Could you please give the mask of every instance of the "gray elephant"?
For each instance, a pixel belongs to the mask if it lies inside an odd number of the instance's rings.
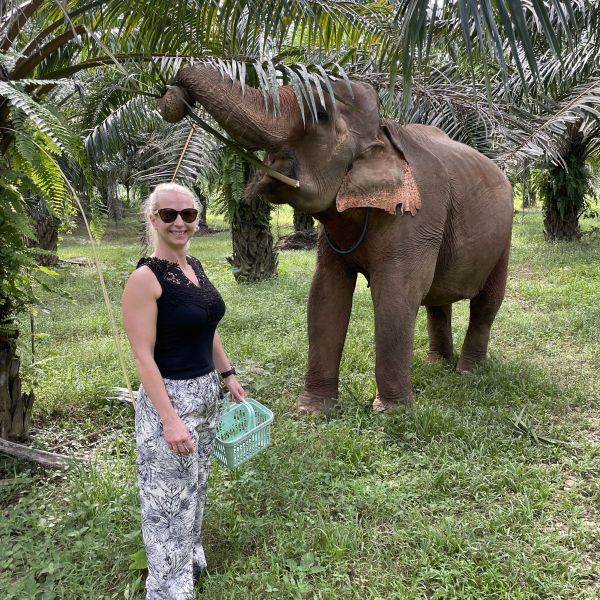
[[[280,173],[300,181],[297,190],[264,173],[249,186],[249,193],[259,194],[273,203],[288,203],[321,221],[317,252],[317,262],[308,302],[309,356],[304,388],[298,399],[298,410],[308,413],[327,412],[334,408],[338,394],[339,368],[358,272],[369,281],[375,315],[376,359],[375,371],[377,394],[372,407],[382,413],[413,402],[410,376],[415,320],[420,305],[427,308],[430,360],[452,359],[451,303],[470,298],[469,324],[457,367],[461,371],[471,371],[486,355],[490,329],[504,297],[513,217],[512,189],[507,179],[493,162],[470,147],[453,141],[438,128],[420,125],[402,126],[379,117],[377,92],[362,82],[332,82],[335,104],[326,95],[324,107],[315,92],[318,122],[307,119],[305,125],[292,87],[282,86],[279,90],[281,114],[266,109],[262,92],[232,81],[211,64],[201,63],[183,68],[158,104],[164,119],[174,122],[184,118],[187,104],[200,103],[236,141],[249,148],[266,150],[265,163]]]

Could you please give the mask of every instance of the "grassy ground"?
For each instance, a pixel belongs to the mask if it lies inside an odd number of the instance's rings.
[[[306,362],[305,303],[315,256],[309,251],[281,253],[278,280],[251,286],[236,286],[224,257],[231,251],[227,233],[194,240],[192,248],[227,301],[228,311],[219,331],[249,393],[275,410],[272,447],[233,475],[214,464],[205,520],[205,543],[211,572],[198,585],[199,598],[362,598],[366,599],[453,598],[596,598],[600,596],[599,398],[600,338],[600,239],[590,234],[577,244],[547,244],[542,239],[540,214],[516,216],[508,293],[492,333],[489,359],[474,375],[460,376],[447,364],[427,364],[425,314],[418,315],[413,369],[416,409],[386,419],[369,411],[374,392],[373,313],[364,279],[358,287],[341,371],[341,413],[334,418],[300,418],[293,409]],[[64,295],[45,295],[37,319],[35,364],[27,369],[38,390],[34,421],[35,444],[45,447],[101,430],[90,469],[51,475],[22,462],[0,457],[0,587],[2,598],[141,598],[143,570],[130,569],[130,556],[141,549],[131,408],[107,399],[111,386],[124,384],[94,271],[86,266],[68,266],[55,279]],[[140,252],[134,235],[110,232],[101,246],[106,281],[116,310],[123,285]],[[88,244],[73,237],[62,242],[61,258],[91,255]],[[466,328],[467,304],[461,302],[455,309],[454,330],[458,350]],[[24,363],[32,362],[27,334],[21,340]],[[281,234],[289,231],[289,213],[278,217]],[[90,453],[85,444],[74,443],[69,450]],[[129,376],[137,383],[132,363],[128,357]]]

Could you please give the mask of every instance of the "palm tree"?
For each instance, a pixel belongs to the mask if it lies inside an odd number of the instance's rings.
[[[506,155],[512,159],[529,155],[537,158],[543,172],[536,178],[536,189],[543,202],[544,220],[544,235],[547,240],[574,240],[580,237],[579,218],[587,209],[591,191],[592,174],[588,159],[598,155],[600,148],[600,39],[598,32],[597,20],[584,13],[577,16],[580,33],[579,44],[567,53],[560,62],[547,48],[539,57],[540,78],[534,83],[529,75],[530,87],[524,91],[522,80],[513,79],[510,84],[516,100],[521,105],[519,111],[527,110],[526,116],[531,124],[530,133]]]

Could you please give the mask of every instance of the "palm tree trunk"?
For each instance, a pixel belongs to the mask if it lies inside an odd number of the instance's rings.
[[[313,231],[314,227],[314,220],[312,216],[305,213],[297,209],[294,209],[293,214],[293,223],[295,232],[308,231]]]
[[[278,260],[277,254],[274,249],[273,238],[270,226],[270,205],[259,196],[249,204],[241,200],[231,222],[233,253],[227,260],[233,267],[234,275],[237,282],[256,282],[275,277]]]
[[[578,240],[581,236],[579,217],[584,213],[587,204],[586,196],[592,192],[591,181],[591,173],[586,163],[589,140],[586,139],[582,131],[582,120],[569,126],[565,140],[566,144],[562,163],[553,165],[548,170],[541,189],[544,200],[544,234],[546,240]]]
[[[106,188],[106,198],[108,213],[108,218],[117,222],[123,219],[123,204],[119,192],[118,185],[114,184],[109,184]]]
[[[16,339],[18,334],[14,328],[14,324],[3,321],[0,325],[0,437],[7,439],[24,439],[28,435],[34,398],[33,392],[23,393],[21,389],[21,382],[19,374],[20,361],[16,353]]]
[[[35,198],[33,198],[27,201],[27,209],[33,223],[35,234],[35,239],[31,241],[30,247],[39,248],[44,251],[34,256],[38,263],[45,266],[52,266],[58,263],[57,249],[58,239],[58,229],[60,225],[60,221],[51,214],[44,202]]]
[[[531,169],[526,167],[523,171],[521,180],[522,184],[522,208],[532,208],[536,206],[536,193],[534,188],[531,183]]]
[[[314,227],[314,220],[312,216],[294,208],[293,215],[293,219],[294,233],[280,238],[277,245],[279,249],[309,249],[316,247],[317,237],[317,233]]]
[[[201,209],[199,215],[199,227],[200,231],[208,229],[208,227],[206,219],[208,199],[203,193],[201,187],[193,183],[192,188],[198,199],[201,205]]]
[[[547,241],[562,240],[573,241],[581,238],[581,232],[579,222],[579,215],[574,206],[567,207],[563,215],[555,202],[546,204],[544,211],[544,236]]]

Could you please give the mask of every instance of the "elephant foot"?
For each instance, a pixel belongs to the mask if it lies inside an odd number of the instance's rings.
[[[427,361],[430,363],[435,363],[443,361],[449,362],[452,358],[452,353],[447,355],[438,351],[434,351],[430,350],[427,354]]]
[[[463,374],[468,374],[473,372],[482,362],[485,358],[485,356],[476,358],[471,357],[467,357],[461,356],[456,367],[456,371]]]
[[[398,400],[391,401],[382,399],[378,392],[372,406],[374,412],[387,415],[394,414],[403,409],[413,406],[414,402],[412,395]]]
[[[297,409],[300,414],[307,415],[313,415],[322,414],[329,415],[337,408],[337,398],[327,397],[322,397],[311,395],[303,391],[298,398],[297,403]]]

